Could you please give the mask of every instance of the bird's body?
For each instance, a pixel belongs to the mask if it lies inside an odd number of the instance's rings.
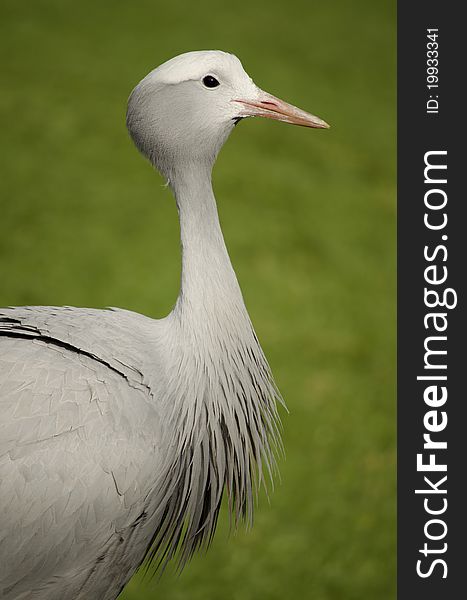
[[[230,449],[222,447],[225,435],[220,424],[219,394],[235,393],[235,378],[243,377],[243,368],[249,366],[254,377],[262,358],[251,331],[250,347],[231,346],[225,356],[220,338],[203,349],[200,344],[207,342],[206,332],[193,330],[193,322],[184,322],[182,309],[161,320],[153,320],[129,311],[42,307],[0,310],[0,387],[2,395],[2,443],[0,469],[2,508],[0,538],[0,570],[5,597],[24,598],[115,598],[144,557],[154,535],[160,530],[162,547],[176,542],[189,512],[193,518],[192,539],[185,543],[187,558],[196,545],[211,535],[219,506]],[[242,436],[235,416],[226,414],[223,420],[233,436]],[[239,320],[226,335],[245,339]],[[40,580],[44,584],[31,594],[30,579]],[[245,489],[239,495],[244,497],[252,492]],[[184,406],[186,397],[194,401]],[[218,442],[214,457],[210,453]]]
[[[211,168],[219,149],[238,118],[247,117],[230,101],[227,118],[217,121],[218,135],[203,136],[207,119],[191,140],[184,123],[179,148],[161,129],[160,113],[166,121],[171,109],[185,119],[188,87],[210,72],[221,80],[231,68],[244,95],[256,88],[235,57],[218,52],[184,54],[151,73],[134,91],[129,102],[128,126],[137,146],[170,181],[180,215],[182,250],[182,284],[177,304],[165,319],[157,320],[119,309],[100,310],[65,307],[31,307],[0,309],[0,599],[65,599],[113,600],[146,556],[162,563],[177,554],[183,565],[198,547],[210,543],[225,487],[235,522],[243,518],[251,522],[254,491],[262,477],[261,470],[274,471],[274,452],[280,445],[276,404],[280,398],[252,326],[223,240],[210,181]],[[204,90],[197,87],[190,102],[199,113]],[[182,85],[171,106],[165,104],[164,95]],[[171,135],[177,136],[177,123],[171,125]]]

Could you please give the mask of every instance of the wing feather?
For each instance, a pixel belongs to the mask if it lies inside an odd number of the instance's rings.
[[[124,357],[125,333],[118,329],[115,335],[120,341],[114,353],[107,349],[94,357],[90,347],[96,332],[86,334],[82,324],[78,336],[61,334],[59,338],[53,338],[54,330],[70,328],[54,321],[54,315],[25,313],[26,308],[0,312],[0,593],[6,598],[18,598],[28,591],[28,584],[39,571],[41,581],[66,575],[67,587],[61,589],[61,597],[72,597],[111,541],[138,518],[155,479],[160,461],[161,421],[158,408],[147,382],[134,366],[139,350]],[[131,367],[116,366],[114,354]],[[137,346],[127,333],[126,347]],[[101,325],[109,330],[110,324]]]

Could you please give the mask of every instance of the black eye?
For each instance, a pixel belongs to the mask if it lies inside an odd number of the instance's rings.
[[[210,75],[206,75],[202,80],[204,85],[208,88],[214,88],[220,85],[219,81],[214,77]]]

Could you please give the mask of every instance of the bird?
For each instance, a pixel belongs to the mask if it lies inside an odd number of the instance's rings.
[[[224,495],[234,524],[251,524],[258,488],[274,479],[282,449],[279,408],[283,401],[251,322],[224,240],[211,183],[211,172],[220,149],[239,120],[257,116],[311,128],[326,129],[328,123],[258,88],[235,55],[220,51],[192,51],[174,57],[153,70],[130,92],[125,123],[136,147],[169,184],[179,214],[182,262],[180,291],[171,313],[159,320],[123,309],[34,306],[0,308],[0,597],[6,600],[115,599],[142,563],[161,570],[171,560],[182,569],[197,550],[210,546]]]

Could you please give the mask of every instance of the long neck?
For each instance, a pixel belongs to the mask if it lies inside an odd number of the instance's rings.
[[[182,271],[180,295],[177,304],[179,309],[189,306],[190,314],[199,317],[200,313],[208,315],[218,315],[220,311],[236,311],[246,312],[237,279],[229,258],[220,226],[216,203],[212,189],[210,167],[197,164],[186,166],[175,174],[172,185],[176,198],[180,221],[182,256]]]
[[[175,464],[169,463],[168,489],[161,490],[168,504],[164,509],[168,525],[163,522],[155,537],[155,551],[165,544],[169,559],[180,543],[182,565],[199,545],[209,543],[215,528],[224,487],[228,490],[229,503],[236,525],[242,518],[251,524],[255,492],[263,479],[263,466],[270,476],[275,472],[275,453],[281,447],[277,406],[281,399],[243,303],[242,295],[224,243],[211,184],[210,169],[193,165],[171,175],[170,184],[175,194],[180,218],[182,253],[182,278],[180,294],[176,305],[167,320],[167,334],[163,348],[169,385],[164,398],[171,447],[175,448]]]

